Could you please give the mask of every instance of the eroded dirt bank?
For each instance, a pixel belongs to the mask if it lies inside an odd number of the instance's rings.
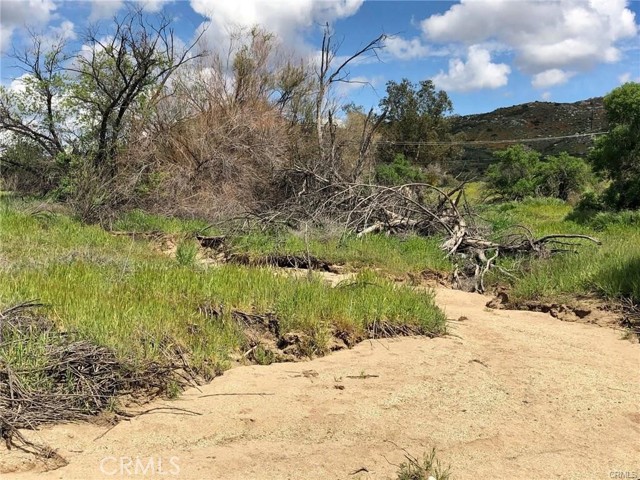
[[[70,464],[43,474],[42,464],[25,454],[0,448],[0,472],[12,479],[176,478],[181,479],[298,479],[393,478],[405,449],[417,456],[436,445],[442,461],[451,465],[454,479],[612,478],[612,472],[640,472],[640,346],[621,339],[620,331],[591,325],[561,322],[546,314],[486,309],[487,296],[438,289],[438,300],[451,319],[467,318],[450,324],[452,336],[437,339],[409,338],[364,342],[356,347],[309,362],[235,368],[201,389],[190,389],[176,402],[156,402],[144,409],[168,405],[200,413],[193,415],[157,411],[117,425],[105,434],[107,428],[88,424],[58,426],[26,434],[34,440],[52,445]]]

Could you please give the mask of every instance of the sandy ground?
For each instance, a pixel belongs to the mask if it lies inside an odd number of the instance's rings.
[[[61,425],[30,434],[30,438],[53,445],[70,463],[65,467],[43,474],[40,462],[0,446],[0,468],[5,477],[18,480],[39,479],[163,478],[192,479],[338,479],[393,478],[403,457],[402,447],[417,457],[434,445],[456,479],[588,479],[635,478],[640,475],[640,346],[621,339],[621,332],[597,326],[557,321],[545,314],[485,309],[486,296],[438,289],[438,299],[450,318],[468,317],[451,323],[451,336],[436,339],[408,338],[364,342],[355,348],[309,362],[235,368],[201,389],[189,389],[178,401],[153,403],[150,407],[169,406],[190,410],[200,415],[155,412],[121,423],[112,429],[86,424]]]

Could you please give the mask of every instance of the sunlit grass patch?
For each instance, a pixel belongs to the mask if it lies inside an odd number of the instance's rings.
[[[309,254],[326,261],[338,264],[345,264],[353,269],[372,268],[387,274],[399,275],[427,270],[446,271],[451,270],[451,263],[440,248],[442,240],[438,238],[427,238],[409,234],[403,237],[374,234],[358,238],[354,235],[334,235],[321,238],[315,231],[307,235],[299,232],[284,231],[276,233],[262,233],[256,232],[236,237],[231,239],[232,248],[236,251],[253,255],[278,254],[301,255]]]
[[[628,212],[597,214],[592,221],[578,223],[571,219],[572,207],[567,203],[554,199],[530,199],[520,202],[512,202],[484,207],[483,216],[491,221],[497,229],[507,230],[515,225],[527,225],[537,237],[554,233],[574,233],[594,236],[603,243],[599,246],[584,242],[575,249],[575,253],[569,252],[542,259],[527,259],[503,261],[504,268],[514,268],[515,281],[511,280],[514,299],[528,299],[551,300],[585,294],[595,293],[609,299],[627,298],[640,303],[640,269],[636,268],[640,258],[640,224],[637,220],[637,212]]]
[[[205,268],[194,261],[192,243],[179,245],[177,258],[156,253],[147,242],[123,236],[114,236],[98,227],[82,225],[62,215],[53,215],[44,220],[8,205],[1,206],[0,254],[5,261],[0,268],[3,280],[0,284],[0,305],[8,305],[28,299],[37,299],[49,305],[45,312],[59,329],[75,332],[82,338],[113,349],[118,355],[142,362],[148,360],[161,361],[168,350],[175,348],[187,351],[194,365],[218,369],[227,367],[230,356],[246,347],[242,330],[231,318],[230,313],[233,309],[251,313],[272,313],[277,317],[282,332],[299,331],[314,341],[309,355],[326,354],[330,337],[337,331],[347,331],[356,338],[366,338],[371,322],[386,322],[392,325],[409,325],[426,334],[438,335],[445,332],[445,316],[434,304],[433,296],[397,285],[370,271],[363,272],[349,284],[333,288],[317,276],[299,279],[277,273],[272,269],[227,265]],[[205,303],[219,306],[223,314],[215,318],[204,316],[200,307]]]

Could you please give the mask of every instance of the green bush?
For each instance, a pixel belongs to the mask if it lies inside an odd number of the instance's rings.
[[[396,480],[428,480],[432,479],[439,480],[448,480],[451,474],[449,466],[443,467],[440,462],[436,457],[436,452],[434,447],[429,453],[425,453],[422,459],[416,458],[406,452],[405,457],[406,461],[400,464]]]
[[[5,188],[24,194],[45,194],[53,189],[61,173],[57,166],[49,160],[43,148],[31,140],[19,137],[2,146],[0,157],[0,172]]]
[[[391,186],[412,183],[427,182],[426,176],[419,167],[412,165],[408,159],[402,154],[396,154],[392,163],[387,163],[379,164],[376,168],[376,179],[378,183]]]
[[[640,211],[633,211],[629,210],[614,212],[614,211],[584,212],[577,209],[572,215],[568,216],[568,220],[573,220],[589,227],[596,231],[602,231],[613,228],[635,226],[640,227]]]
[[[611,180],[611,184],[603,195],[603,201],[607,206],[617,209],[640,209],[640,83],[629,82],[615,89],[605,97],[604,104],[610,126],[610,130],[608,134],[599,138],[590,155],[590,159],[595,170]]]
[[[593,182],[593,175],[589,166],[585,161],[579,158],[571,156],[564,151],[557,156],[549,156],[543,162],[538,165],[537,174],[538,193],[548,197],[558,198],[566,201],[574,194],[578,194],[583,192],[586,186]]]
[[[508,199],[517,200],[531,196],[535,196],[536,184],[534,180],[536,167],[540,162],[540,154],[521,145],[515,145],[503,151],[498,151],[494,155],[498,162],[491,165],[487,172],[487,186],[490,191]]]
[[[489,191],[497,194],[506,199],[519,200],[529,197],[541,196],[558,198],[566,201],[573,195],[582,193],[588,185],[592,183],[593,177],[589,166],[584,160],[571,156],[564,151],[557,156],[550,156],[543,159],[539,153],[529,149],[522,145],[515,145],[503,151],[495,152],[498,162],[490,166],[487,172],[487,184]]]

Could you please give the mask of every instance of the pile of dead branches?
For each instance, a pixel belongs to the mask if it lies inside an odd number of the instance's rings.
[[[72,333],[58,331],[46,318],[36,313],[41,304],[34,302],[26,302],[11,307],[0,313],[0,434],[10,449],[15,437],[25,443],[18,429],[34,429],[42,425],[85,419],[114,407],[114,400],[123,395],[153,397],[165,392],[169,381],[183,383],[188,381],[179,370],[184,369],[183,365],[169,362],[165,364],[151,363],[141,366],[121,360],[109,349],[78,338]],[[25,349],[30,359],[25,362],[16,359],[19,347]]]
[[[509,232],[499,235],[492,232],[489,222],[482,221],[467,201],[464,191],[464,183],[449,189],[423,183],[414,183],[397,186],[389,186],[358,183],[344,183],[326,180],[315,175],[305,180],[303,189],[272,210],[255,214],[262,223],[285,225],[295,228],[305,225],[339,224],[345,231],[359,237],[376,232],[392,234],[409,231],[425,236],[436,236],[442,239],[441,248],[460,265],[454,272],[454,284],[466,289],[481,292],[485,291],[484,276],[493,267],[500,256],[532,255],[547,256],[557,253],[575,251],[576,242],[584,240],[600,244],[597,239],[584,235],[562,234],[547,235],[537,239],[526,226],[517,226]],[[315,185],[315,189],[309,189],[306,185]]]

